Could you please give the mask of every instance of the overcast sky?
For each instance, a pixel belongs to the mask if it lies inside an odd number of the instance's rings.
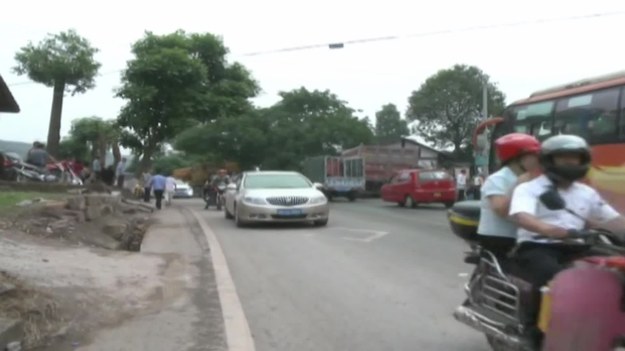
[[[119,72],[131,58],[130,45],[148,30],[161,34],[181,29],[191,32],[210,32],[222,36],[231,53],[230,59],[240,61],[251,70],[263,89],[255,104],[266,107],[278,100],[277,92],[305,86],[310,89],[330,89],[354,108],[363,110],[362,114],[371,116],[385,103],[395,103],[405,112],[408,97],[429,75],[458,63],[476,65],[489,74],[507,96],[509,102],[528,96],[532,91],[587,77],[625,69],[623,41],[625,14],[582,20],[458,32],[435,36],[410,37],[411,34],[541,19],[625,11],[625,0],[563,1],[440,0],[430,1],[387,0],[383,1],[327,0],[308,1],[286,0],[202,0],[153,1],[136,0],[97,2],[66,0],[22,0],[3,5],[3,18],[0,24],[0,73],[9,84],[22,110],[20,114],[1,114],[0,119],[0,139],[31,142],[46,139],[53,90],[12,73],[15,52],[29,41],[38,42],[48,33],[74,28],[101,50],[97,57],[102,66],[96,89],[79,96],[66,98],[64,102],[62,136],[68,132],[73,119],[93,115],[114,119],[124,101],[113,98],[113,90],[119,86]],[[341,50],[318,49],[253,56],[244,54],[311,44],[344,41],[398,34],[398,40],[349,45]],[[98,3],[98,7],[85,7],[89,3]]]

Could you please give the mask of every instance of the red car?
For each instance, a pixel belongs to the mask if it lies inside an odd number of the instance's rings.
[[[452,206],[456,200],[457,195],[454,178],[447,172],[440,170],[407,169],[396,172],[389,182],[381,188],[381,196],[383,201],[396,203],[403,207],[404,206],[413,208],[422,203],[443,203],[448,209]]]

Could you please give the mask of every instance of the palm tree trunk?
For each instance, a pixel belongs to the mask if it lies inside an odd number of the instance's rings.
[[[63,104],[65,85],[65,81],[61,80],[56,80],[53,90],[53,97],[47,141],[47,150],[52,156],[57,157],[59,149],[61,124]]]

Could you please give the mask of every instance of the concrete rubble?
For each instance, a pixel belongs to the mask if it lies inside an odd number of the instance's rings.
[[[16,218],[1,218],[0,223],[0,233],[4,231],[13,233],[24,232],[47,238],[57,238],[63,242],[68,242],[73,246],[87,246],[112,250],[139,251],[144,236],[150,223],[150,215],[155,209],[151,205],[123,198],[118,194],[89,193],[72,195],[63,200],[51,200],[39,199],[24,201],[17,205],[23,210]],[[23,350],[26,326],[19,316],[14,317],[3,310],[0,319],[0,350]],[[8,296],[19,301],[20,289],[8,282],[0,280],[0,301]],[[18,263],[13,267],[7,257],[0,269],[10,271],[18,274],[17,279],[23,278],[30,282],[33,277],[28,275],[21,267],[22,263]],[[3,243],[10,244],[12,239],[3,238]],[[43,265],[51,261],[47,258],[42,258]],[[11,250],[5,246],[5,257]],[[90,264],[95,264],[91,258]]]

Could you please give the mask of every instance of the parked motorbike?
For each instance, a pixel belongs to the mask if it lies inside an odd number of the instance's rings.
[[[602,231],[587,231],[578,237],[586,239],[579,245],[590,245],[597,256],[582,259],[574,263],[572,267],[558,274],[546,287],[542,287],[542,301],[536,301],[533,286],[510,272],[508,262],[502,262],[491,252],[482,248],[477,241],[477,226],[479,221],[480,205],[478,201],[464,201],[456,204],[447,214],[453,232],[468,243],[471,248],[465,258],[465,262],[477,265],[464,289],[467,297],[464,303],[455,310],[454,316],[457,320],[485,334],[487,340],[493,351],[591,351],[611,351],[616,347],[625,345],[625,248],[615,244],[609,233]],[[549,209],[566,209],[563,199],[549,203],[549,196],[540,199]],[[536,327],[545,335],[541,346],[535,345]],[[538,321],[530,319],[528,311],[537,309],[539,303],[540,309]]]

